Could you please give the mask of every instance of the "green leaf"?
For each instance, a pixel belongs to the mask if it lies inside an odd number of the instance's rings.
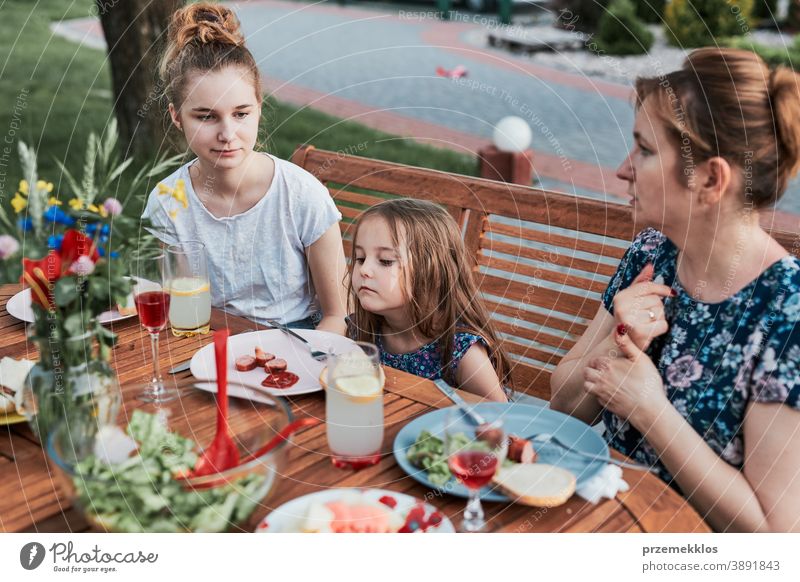
[[[73,277],[62,277],[55,283],[55,294],[54,294],[56,305],[60,307],[66,307],[78,298],[78,291],[77,280]]]
[[[64,321],[64,329],[68,337],[76,337],[84,333],[86,330],[82,313],[79,312],[68,315]]]

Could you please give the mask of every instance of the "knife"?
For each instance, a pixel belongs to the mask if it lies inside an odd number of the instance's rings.
[[[190,369],[191,365],[191,359],[184,362],[169,370],[169,374],[176,374]]]
[[[438,379],[433,381],[437,388],[463,411],[475,424],[479,426],[484,424],[488,424],[485,418],[477,412],[470,406],[466,402],[456,391],[453,387],[448,384],[442,379]]]

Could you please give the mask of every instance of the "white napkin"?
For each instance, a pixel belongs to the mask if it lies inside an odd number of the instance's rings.
[[[610,464],[606,464],[604,468],[593,477],[576,489],[578,495],[591,503],[595,504],[603,498],[613,499],[619,491],[626,492],[630,487],[622,477],[622,469],[618,466]]]

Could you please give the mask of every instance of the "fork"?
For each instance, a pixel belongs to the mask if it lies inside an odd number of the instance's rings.
[[[267,324],[274,328],[279,330],[301,341],[308,349],[312,357],[313,358],[318,361],[325,361],[328,355],[326,352],[314,349],[307,340],[287,326],[275,320],[266,320]]]
[[[566,450],[589,459],[610,463],[625,468],[650,472],[655,472],[655,469],[641,464],[622,461],[609,457],[607,458],[603,456],[593,454],[578,450],[562,441],[554,435],[547,433],[538,433],[527,437],[527,440],[544,444],[552,443]]]

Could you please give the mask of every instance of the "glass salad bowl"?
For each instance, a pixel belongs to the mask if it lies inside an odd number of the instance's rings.
[[[231,434],[243,462],[234,468],[200,477],[192,476],[192,469],[203,450],[211,444],[216,432],[215,395],[184,387],[173,401],[161,402],[124,401],[119,394],[97,396],[80,407],[69,417],[60,421],[48,437],[47,452],[52,460],[64,491],[94,527],[111,532],[197,532],[252,531],[249,520],[273,490],[284,467],[289,441],[283,441],[270,451],[251,460],[246,459],[271,440],[292,420],[291,410],[283,399],[258,393],[258,401],[230,397],[228,420]],[[125,388],[133,393],[140,387]]]

